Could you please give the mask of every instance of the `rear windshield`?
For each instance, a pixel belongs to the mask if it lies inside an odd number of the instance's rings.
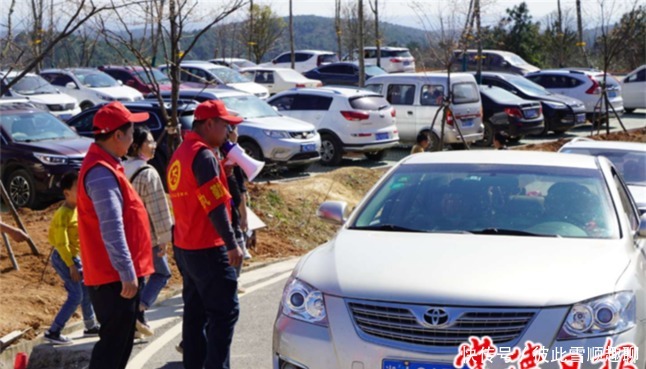
[[[374,95],[370,95],[368,96],[363,96],[357,97],[350,99],[350,104],[354,109],[375,111],[385,109],[389,107],[390,105],[386,99],[380,96]]]
[[[387,74],[387,72],[381,68],[377,66],[371,65],[365,67],[366,74],[373,76],[381,75],[383,74]]]
[[[617,150],[602,148],[579,148],[574,147],[570,148],[565,148],[560,152],[598,156],[603,156],[610,160],[623,177],[626,183],[631,184],[646,186],[646,162],[646,151],[639,151]]]
[[[492,86],[481,86],[480,90],[482,94],[486,95],[488,97],[496,102],[512,102],[516,103],[524,101],[524,100],[513,94],[508,91],[498,87]]]
[[[463,83],[458,83],[453,86],[453,104],[460,104],[471,103],[480,101],[479,92],[477,87],[474,83],[467,82]]]
[[[397,57],[408,58],[412,57],[411,53],[407,50],[390,50],[386,51],[382,50],[382,57]]]

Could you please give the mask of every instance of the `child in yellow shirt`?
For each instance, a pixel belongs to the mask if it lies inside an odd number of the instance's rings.
[[[60,309],[51,326],[44,336],[50,342],[63,345],[72,343],[71,339],[61,334],[61,331],[76,310],[81,304],[85,327],[84,336],[98,335],[99,328],[96,322],[88,291],[83,283],[82,268],[79,252],[79,243],[77,213],[76,209],[77,197],[77,187],[78,173],[70,172],[63,176],[60,183],[66,201],[54,214],[49,231],[49,241],[55,249],[52,254],[52,265],[63,281],[67,294],[67,299]]]

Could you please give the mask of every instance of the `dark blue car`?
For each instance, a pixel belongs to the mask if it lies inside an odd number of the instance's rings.
[[[346,62],[340,62],[321,66],[304,73],[305,77],[312,79],[320,80],[325,85],[343,85],[358,86],[359,82],[359,67],[357,64]],[[371,65],[365,65],[365,80],[377,75],[386,74],[387,72],[377,66]]]

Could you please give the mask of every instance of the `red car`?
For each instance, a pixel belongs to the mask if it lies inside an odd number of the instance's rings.
[[[99,67],[98,69],[108,74],[115,79],[120,81],[125,85],[136,89],[143,94],[148,94],[153,92],[153,84],[151,80],[143,67],[137,66],[117,66],[109,65]],[[162,91],[171,90],[171,82],[167,75],[154,68],[149,71],[159,85],[159,89]]]

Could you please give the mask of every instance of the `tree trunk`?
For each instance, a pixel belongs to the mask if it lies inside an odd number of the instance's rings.
[[[582,53],[585,66],[590,67],[590,65],[584,41],[583,40],[583,29],[582,25],[581,4],[581,0],[576,0],[577,23],[578,42],[576,46],[579,46]]]
[[[480,0],[475,0],[474,5],[474,9],[476,20],[476,28],[477,54],[477,60],[476,79],[478,84],[480,84],[482,79],[482,48],[481,25],[481,17]]]
[[[294,42],[293,21],[293,0],[289,0],[289,25],[290,41],[291,63],[291,68],[294,69],[295,67],[295,46]]]
[[[358,10],[359,44],[358,48],[359,52],[359,87],[364,87],[365,83],[365,75],[364,42],[364,17],[363,0],[359,0],[358,5],[359,6]]]
[[[335,0],[335,27],[337,42],[337,46],[338,58],[342,58],[342,33],[341,10],[341,0]]]

